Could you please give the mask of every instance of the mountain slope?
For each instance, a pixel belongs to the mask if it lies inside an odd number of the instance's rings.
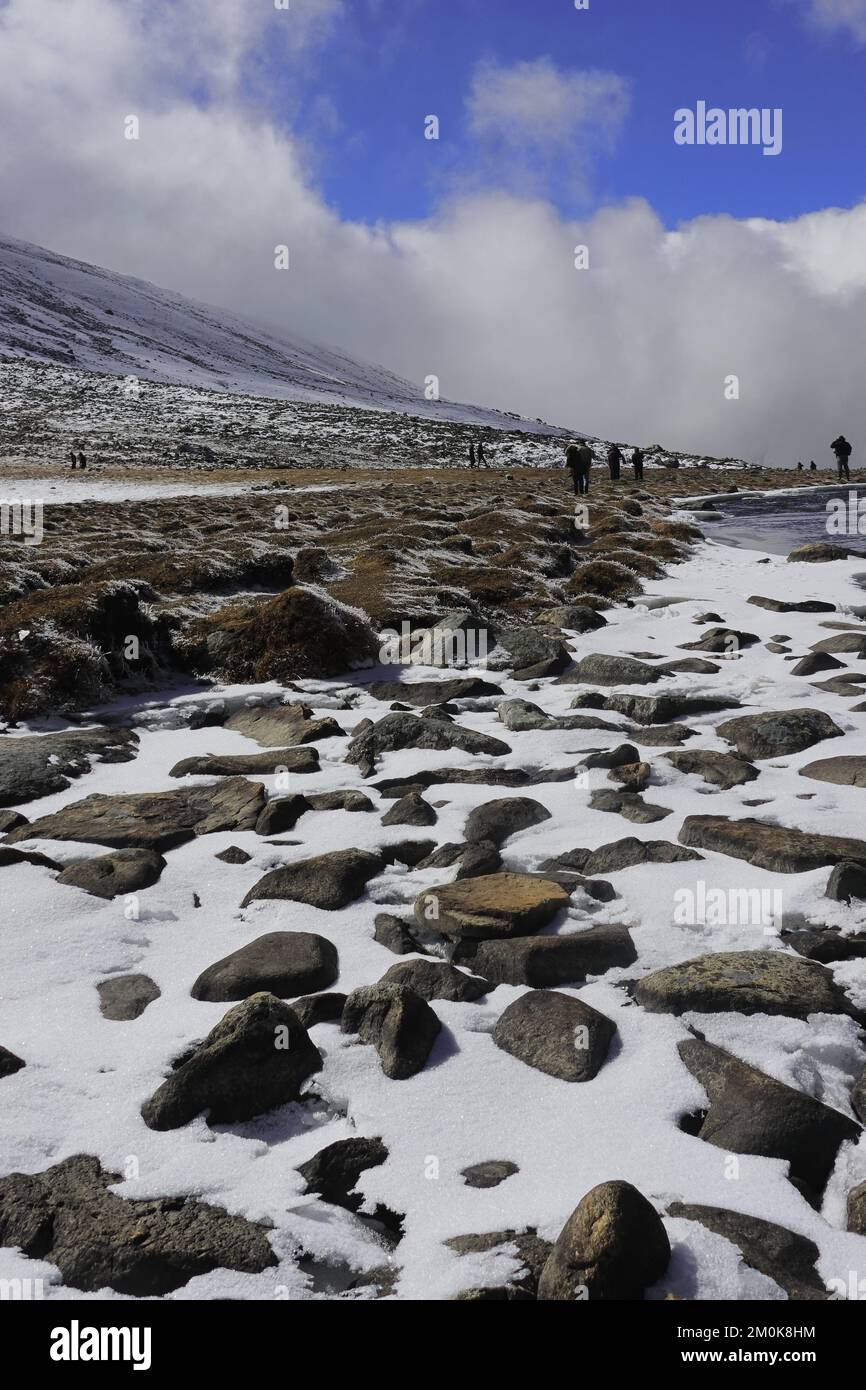
[[[151,381],[295,401],[322,402],[407,412],[416,416],[448,419],[540,433],[562,434],[566,431],[497,411],[449,402],[426,401],[421,388],[379,367],[255,323],[223,309],[207,306],[140,280],[120,275],[21,241],[0,236],[0,356],[21,357],[124,377],[132,375]]]

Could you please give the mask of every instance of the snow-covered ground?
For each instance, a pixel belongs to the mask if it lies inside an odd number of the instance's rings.
[[[677,1120],[705,1099],[675,1051],[691,1017],[705,1035],[768,1073],[850,1115],[848,1094],[866,1059],[862,1032],[848,1016],[814,1014],[808,1021],[731,1013],[675,1017],[647,1012],[630,1001],[620,982],[706,952],[786,947],[754,926],[675,926],[674,893],[697,878],[711,887],[782,889],[785,912],[849,930],[866,929],[866,903],[845,907],[823,897],[828,870],[781,876],[711,852],[698,864],[642,865],[613,875],[619,898],[605,905],[576,892],[560,932],[611,921],[631,925],[638,963],[564,992],[593,1005],[617,1024],[619,1042],[594,1080],[571,1086],[527,1066],[494,1046],[489,1033],[501,1011],[524,990],[504,984],[476,1003],[432,1003],[444,1026],[426,1067],[407,1081],[388,1080],[372,1047],[360,1045],[328,1022],[311,1030],[325,1063],[315,1082],[323,1104],[287,1106],[255,1122],[210,1128],[202,1117],[174,1132],[156,1134],[141,1121],[140,1106],[162,1081],[169,1059],[211,1029],[228,1007],[193,1000],[189,986],[207,965],[268,931],[316,931],[339,948],[341,992],[378,980],[397,958],[372,939],[376,912],[409,908],[419,892],[451,879],[452,871],[385,870],[359,902],[335,913],[284,901],[237,905],[266,868],[333,849],[376,847],[412,836],[460,842],[467,811],[506,790],[444,783],[424,795],[439,808],[435,830],[383,829],[379,814],[309,813],[286,837],[298,846],[270,846],[252,833],[210,834],[169,852],[161,881],[140,894],[140,918],[127,921],[121,898],[107,903],[56,883],[50,871],[25,865],[4,867],[3,1044],[27,1059],[27,1067],[4,1081],[0,1126],[0,1170],[38,1171],[77,1151],[96,1154],[108,1169],[139,1174],[116,1189],[128,1198],[186,1192],[272,1225],[279,1266],[258,1276],[218,1272],[194,1280],[173,1298],[318,1297],[290,1256],[299,1247],[326,1262],[370,1269],[390,1259],[371,1231],[343,1210],[306,1195],[296,1167],[329,1143],[351,1135],[382,1136],[390,1157],[359,1179],[369,1210],[378,1202],[406,1215],[404,1237],[393,1253],[399,1298],[437,1300],[497,1279],[507,1255],[457,1256],[441,1243],[458,1234],[530,1227],[553,1240],[582,1196],[596,1183],[627,1178],[661,1210],[673,1199],[737,1209],[801,1232],[820,1247],[819,1272],[826,1281],[866,1269],[864,1238],[844,1231],[844,1196],[866,1177],[866,1139],[842,1147],[820,1211],[814,1210],[787,1179],[785,1162],[740,1154],[734,1178],[726,1152],[680,1130]],[[729,691],[746,713],[809,706],[826,710],[845,732],[829,752],[862,753],[863,716],[841,697],[811,688],[762,643],[784,632],[797,653],[829,634],[825,615],[776,614],[746,603],[751,594],[859,605],[856,562],[791,567],[783,559],[706,543],[645,595],[684,601],[610,611],[608,628],[571,640],[576,655],[657,651],[672,659],[698,634],[693,619],[709,608],[762,640],[713,676],[678,675],[674,687],[698,695]],[[684,815],[751,815],[828,834],[861,833],[866,791],[799,779],[796,770],[824,750],[762,762],[759,782],[724,792],[675,771],[658,749],[648,749],[654,775],[646,798],[675,812],[657,825],[636,825],[588,808],[588,788],[573,780],[527,788],[553,818],[510,839],[503,850],[506,868],[532,870],[548,857],[581,846],[596,847],[627,835],[675,841]],[[191,731],[152,699],[139,715],[140,750],[134,762],[96,766],[67,790],[22,808],[32,818],[96,792],[145,792],[177,788],[167,772],[181,756],[260,751],[251,740],[218,727]],[[691,1221],[666,1219],[674,1260],[650,1297],[777,1299],[785,1296],[772,1281],[743,1264],[734,1246]],[[499,766],[574,766],[583,752],[623,741],[602,731],[505,733],[491,700],[460,714],[463,726],[505,737],[514,750]],[[95,984],[113,973],[145,972],[162,993],[134,1023],[101,1018]],[[304,792],[357,786],[378,797],[344,759],[347,738],[321,742],[321,772],[293,781]],[[460,755],[413,750],[385,756],[373,780],[453,764]],[[575,686],[505,681],[505,693],[533,700],[553,715],[567,712]],[[2,1249],[0,1276],[46,1278],[46,1296],[68,1297],[53,1267]],[[510,1159],[520,1171],[489,1191],[466,1187],[460,1169],[487,1159]],[[345,729],[388,710],[362,689],[358,673],[352,709],[335,711]],[[830,967],[856,1003],[866,1007],[866,961]],[[725,714],[686,719],[700,735],[687,746],[728,751],[714,730]],[[313,682],[308,703],[333,713],[349,683]],[[62,859],[105,852],[96,846],[44,841],[39,847]],[[245,866],[226,865],[213,857],[232,843],[253,855]],[[269,688],[215,692],[236,700],[275,693]],[[759,795],[769,802],[754,814],[742,803]],[[610,786],[598,771],[589,786]]]

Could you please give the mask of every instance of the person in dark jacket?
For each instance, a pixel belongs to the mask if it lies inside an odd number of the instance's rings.
[[[74,471],[77,467],[77,456],[75,450],[70,450],[71,467]]]
[[[486,466],[486,464],[483,441],[479,440],[477,452],[478,466]]]
[[[804,466],[802,462],[803,461],[798,461],[797,466],[797,471],[804,471]]]
[[[809,471],[817,471],[817,467],[816,463],[813,459],[811,462],[810,460]]]
[[[587,495],[589,490],[589,475],[593,460],[592,452],[587,445],[585,440],[581,439],[570,444],[566,451],[566,466],[572,475],[573,488],[575,495]]]
[[[79,451],[78,460],[79,468],[83,470],[86,469],[87,461],[85,455],[82,451]]]
[[[852,452],[852,445],[841,435],[831,443],[831,447],[837,460],[838,476],[839,480],[850,480],[849,458]]]
[[[618,481],[620,478],[621,467],[624,460],[621,451],[614,443],[608,448],[607,459],[609,470],[609,474],[611,481]]]
[[[631,461],[634,473],[634,477],[636,481],[643,481],[644,475],[644,454],[638,447],[633,450]]]
[[[470,468],[476,468],[476,459],[474,442],[470,442],[469,451],[469,464]]]

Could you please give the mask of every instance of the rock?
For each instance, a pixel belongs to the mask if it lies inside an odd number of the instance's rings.
[[[848,1193],[847,1208],[847,1230],[866,1237],[866,1182],[862,1182]]]
[[[843,632],[820,641],[811,648],[812,654],[823,655],[838,653],[852,653],[859,656],[863,654],[863,647],[866,640],[866,629],[853,632]],[[850,674],[856,679],[856,672]]]
[[[403,713],[390,713],[351,742],[347,756],[347,762],[360,766],[364,771],[372,771],[377,759],[384,753],[411,747],[440,751],[456,748],[469,753],[497,756],[509,753],[511,747],[502,740],[438,720],[421,718],[417,716]]]
[[[330,911],[338,910],[361,897],[369,880],[381,872],[384,861],[380,854],[352,849],[332,852],[279,867],[269,872],[250,889],[241,903],[242,908],[257,900],[291,900]]]
[[[230,1009],[196,1049],[180,1064],[142,1107],[142,1117],[150,1129],[163,1131],[181,1127],[205,1110],[210,1123],[227,1123],[248,1119],[298,1098],[302,1086],[309,1076],[321,1069],[322,1059],[293,1010],[271,994],[257,993]]]
[[[411,792],[396,801],[382,819],[382,826],[401,825],[423,826],[434,824],[438,818],[435,809],[427,802],[423,798],[419,792]]]
[[[26,1065],[23,1059],[4,1047],[0,1046],[0,1080],[14,1074]]]
[[[787,556],[788,562],[825,562],[846,559],[850,557],[861,558],[866,558],[862,553],[846,547],[837,546],[827,542],[810,542],[796,548]]]
[[[384,845],[380,851],[384,865],[402,864],[415,868],[435,852],[436,845],[434,840],[416,840],[412,839]]]
[[[357,1033],[362,1041],[373,1045],[379,1055],[384,1073],[391,1079],[408,1079],[424,1067],[441,1027],[439,1019],[426,1001],[409,988],[399,984],[380,982],[374,985],[358,988],[349,995],[342,1017],[341,1028],[344,1033]]]
[[[150,849],[118,849],[109,854],[70,862],[55,880],[61,884],[78,887],[90,894],[107,900],[153,886],[159,879],[166,863],[162,855]]]
[[[293,794],[288,796],[271,798],[267,802],[257,820],[255,828],[257,834],[263,837],[268,837],[292,830],[303,815],[312,808],[307,798],[301,794]]]
[[[598,653],[592,653],[577,662],[574,669],[561,683],[575,684],[577,683],[607,686],[626,684],[645,685],[657,682],[661,677],[658,669],[643,662],[630,657]]]
[[[866,1070],[864,1070],[851,1092],[851,1105],[855,1113],[864,1125],[866,1125]]]
[[[493,1030],[492,1037],[498,1047],[543,1073],[568,1082],[590,1081],[598,1072],[606,1059],[610,1044],[617,1031],[614,1023],[604,1015],[581,1001],[556,992],[539,990],[526,993],[504,1009]]]
[[[335,1022],[341,1019],[347,996],[338,992],[327,992],[292,999],[291,1007],[304,1028],[308,1029],[322,1022]]]
[[[572,1301],[579,1298],[593,1301],[636,1300],[643,1298],[644,1290],[660,1279],[667,1269],[671,1252],[664,1226],[654,1208],[636,1188],[624,1181],[613,1181],[598,1185],[585,1195],[562,1230],[544,1267],[539,1284],[538,1297],[542,1300]]]
[[[470,845],[484,842],[498,846],[513,835],[551,819],[550,812],[540,803],[530,798],[522,797],[513,797],[490,801],[473,809],[467,818],[464,831],[466,840]]]
[[[786,711],[774,711],[731,719],[717,727],[718,735],[734,745],[743,757],[750,760],[760,760],[787,756],[801,751],[825,739],[843,736],[843,732],[828,715],[819,710],[806,708]]]
[[[866,756],[848,755],[814,761],[799,769],[799,775],[815,780],[836,784],[866,788]]]
[[[547,715],[540,707],[524,700],[515,698],[500,701],[497,708],[497,716],[509,731],[548,730],[561,730],[565,731],[580,730],[603,729],[619,732],[619,726],[595,716],[573,715],[555,717]]]
[[[126,762],[134,759],[138,751],[138,736],[126,728],[104,729],[100,728],[30,736],[0,735],[0,807],[11,806],[69,788],[72,779],[90,771],[93,760],[108,763]]]
[[[817,834],[780,826],[750,818],[735,821],[721,816],[688,816],[684,821],[679,837],[682,844],[739,858],[772,872],[787,873],[800,873],[849,860],[866,860],[866,842],[848,838]]]
[[[234,865],[241,865],[251,861],[252,856],[238,846],[230,846],[225,850],[217,854],[213,857],[223,862]]]
[[[580,871],[589,876],[608,873],[646,863],[661,863],[684,862],[703,857],[666,841],[641,841],[634,837],[626,838],[603,845],[588,854]]]
[[[170,769],[169,775],[176,778],[193,775],[197,776],[204,775],[233,777],[246,774],[257,774],[270,775],[282,771],[299,775],[311,774],[319,771],[319,752],[313,747],[290,748],[286,747],[255,754],[221,755],[210,754],[183,759]]]
[[[866,863],[847,860],[843,859],[836,864],[830,876],[824,895],[835,901],[850,903],[851,899],[866,900]],[[866,857],[866,847],[864,847],[864,857]]]
[[[357,789],[346,789],[319,793],[307,793],[306,798],[311,808],[315,811],[341,810],[350,813],[373,812],[376,808],[374,802],[363,792]]]
[[[768,1221],[728,1209],[675,1202],[668,1208],[668,1216],[696,1222],[737,1246],[745,1263],[776,1282],[794,1301],[820,1300],[827,1297],[826,1287],[814,1267],[821,1254],[817,1246],[805,1237]]]
[[[131,974],[120,976],[113,976],[97,984],[101,1014],[104,1018],[114,1021],[133,1021],[144,1012],[148,1005],[159,997],[161,992],[155,983],[149,976],[141,974]]]
[[[419,925],[428,930],[432,927],[447,936],[459,939],[468,937],[480,939],[529,935],[550,923],[569,903],[569,894],[557,883],[527,874],[497,873],[469,878],[423,892],[415,902],[415,918]]]
[[[374,924],[374,940],[396,954],[403,955],[407,954],[424,953],[422,948],[412,935],[408,924],[398,917],[385,913],[381,913],[376,916]]]
[[[533,1227],[520,1232],[508,1229],[489,1233],[464,1235],[450,1238],[443,1243],[458,1255],[483,1254],[506,1247],[520,1263],[522,1269],[505,1284],[469,1289],[457,1295],[458,1301],[526,1301],[535,1299],[540,1275],[553,1247],[550,1243],[538,1237]]]
[[[598,630],[608,624],[601,613],[587,606],[581,605],[561,605],[544,610],[537,615],[540,623],[557,627],[582,634],[586,632]]]
[[[744,1014],[782,1015],[805,1020],[815,1013],[838,1013],[859,1017],[856,1008],[835,982],[831,973],[819,964],[779,950],[751,950],[708,954],[655,971],[638,982],[634,989],[635,1000],[650,1012],[666,1012],[678,1015],[688,1012],[713,1013],[729,1011]]]
[[[699,775],[705,783],[727,790],[733,787],[746,784],[757,779],[759,772],[748,762],[736,755],[705,750],[665,752],[664,757],[680,772]]]
[[[325,989],[335,981],[339,972],[337,949],[332,942],[320,936],[304,932],[279,931],[264,935],[217,961],[199,975],[190,991],[193,998],[209,1002],[225,1002],[246,999],[253,994],[265,992],[284,999]]]
[[[507,668],[513,668],[514,679],[532,679],[556,675],[565,670],[571,663],[571,655],[560,639],[542,630],[529,627],[499,629],[496,634],[498,647],[502,648],[507,655]]]
[[[680,716],[695,717],[729,708],[737,704],[733,697],[694,697],[673,693],[654,696],[639,696],[616,694],[607,697],[605,708],[619,713],[641,725],[666,724]],[[631,737],[638,737],[636,730]]]
[[[621,765],[610,770],[608,774],[608,780],[618,783],[627,791],[638,792],[644,791],[649,784],[651,775],[651,766],[644,761],[636,760],[632,763]]]
[[[411,682],[374,682],[367,688],[373,697],[383,702],[400,701],[419,707],[465,699],[473,699],[502,694],[500,685],[477,677],[469,677]]]
[[[51,869],[59,873],[63,868],[62,864],[38,852],[32,851],[22,851],[2,844],[0,848],[0,867],[24,863],[28,863],[32,865]]]
[[[830,964],[842,961],[866,958],[866,933],[844,936],[837,927],[809,927],[792,931],[782,930],[781,937],[784,944],[808,959],[824,964]]]
[[[679,746],[696,736],[697,732],[683,725],[669,724],[630,729],[630,736],[640,746],[656,747]]]
[[[843,668],[845,664],[826,652],[812,652],[804,656],[801,660],[791,667],[791,675],[806,677],[827,670]]]
[[[507,1160],[489,1160],[464,1168],[461,1172],[467,1186],[480,1189],[488,1189],[498,1186],[510,1176],[519,1172],[519,1166]]]
[[[413,790],[421,791],[435,785],[458,784],[522,788],[527,786],[572,781],[575,770],[570,766],[562,768],[520,768],[510,769],[491,767],[449,768],[419,771],[403,777],[384,779],[371,785],[386,798],[395,799]]]
[[[295,747],[321,739],[344,735],[344,731],[333,717],[314,718],[312,709],[302,704],[288,704],[266,707],[262,706],[242,709],[235,712],[226,721],[224,727],[252,739],[265,748]]]
[[[836,606],[828,602],[813,600],[797,602],[791,602],[758,596],[752,596],[746,601],[751,604],[774,612],[783,613],[795,612],[802,613],[836,612]]]
[[[262,785],[242,778],[229,778],[222,782],[194,786],[162,793],[109,796],[96,794],[66,806],[12,832],[6,842],[31,838],[73,840],[103,844],[113,848],[147,848],[160,852],[175,847],[203,834],[225,831],[252,830],[264,805],[265,793]]]
[[[363,1197],[354,1191],[361,1174],[368,1169],[382,1165],[388,1159],[388,1149],[380,1138],[353,1137],[331,1143],[297,1168],[306,1182],[306,1192],[318,1194],[327,1202],[357,1213],[363,1202]]]
[[[625,743],[612,750],[604,750],[586,755],[582,760],[580,766],[589,769],[614,769],[640,762],[638,750],[633,744]]]
[[[59,1268],[64,1285],[94,1293],[109,1287],[122,1294],[141,1298],[160,1297],[215,1269],[230,1269],[253,1275],[278,1263],[267,1237],[267,1228],[186,1196],[129,1201],[107,1190],[124,1179],[119,1174],[103,1171],[96,1157],[78,1154],[36,1175],[14,1173],[0,1180],[0,1244],[19,1247],[30,1259],[45,1260]]]
[[[17,811],[7,810],[0,810],[0,835],[3,835],[23,825],[27,824],[27,817]]]
[[[686,658],[666,661],[659,664],[657,669],[662,672],[667,672],[675,674],[717,674],[721,669],[718,664],[699,658]]]
[[[492,984],[526,985],[536,989],[581,983],[589,976],[600,976],[611,968],[631,965],[638,958],[629,931],[625,926],[604,924],[564,936],[519,937],[511,940],[468,941],[461,943],[459,957]]]
[[[645,802],[639,794],[630,792],[611,789],[600,789],[591,793],[589,803],[592,810],[619,814],[633,823],[653,823],[666,818],[673,813],[671,809],[656,804]]]
[[[414,960],[396,963],[383,975],[381,983],[403,985],[425,1000],[443,999],[455,1002],[473,1002],[489,992],[490,986],[487,980],[469,975],[447,963],[429,960]]]
[[[768,1076],[720,1048],[694,1036],[678,1043],[678,1051],[685,1065],[707,1093],[709,1106],[696,1134],[703,1140],[730,1153],[748,1153],[788,1161],[791,1179],[803,1184],[811,1195],[820,1194],[832,1170],[840,1144],[849,1140],[856,1141],[861,1132],[856,1123],[836,1110]]]
[[[740,648],[747,648],[761,641],[757,635],[720,626],[712,628],[697,641],[680,645],[682,649],[703,651],[723,655],[736,653]]]

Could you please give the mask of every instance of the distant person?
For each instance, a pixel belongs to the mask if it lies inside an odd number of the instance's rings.
[[[85,455],[82,451],[79,451],[78,458],[78,464],[80,469],[82,470],[86,469],[87,461]]]
[[[71,467],[74,471],[77,467],[77,456],[74,450],[71,450],[70,453]]]
[[[842,434],[832,443],[831,447],[837,460],[838,480],[850,480],[849,459],[853,450],[851,445]]]
[[[476,468],[476,458],[474,442],[470,442],[469,451],[469,464],[470,468]]]
[[[585,440],[580,439],[568,445],[566,452],[566,466],[572,477],[573,488],[575,495],[587,495],[589,490],[589,475],[593,460],[592,452],[588,447]]]
[[[804,466],[802,461],[798,461],[797,466],[797,471],[804,471]]]
[[[479,467],[486,466],[486,464],[483,441],[479,440],[477,452],[478,464]]]
[[[618,481],[620,477],[621,466],[624,460],[621,451],[614,443],[608,448],[607,461],[609,469],[609,474],[611,481]]]
[[[634,473],[634,477],[636,481],[643,481],[644,475],[644,454],[638,447],[633,450],[631,461]]]
[[[809,466],[810,471],[817,471],[817,467],[816,463],[813,459]]]

